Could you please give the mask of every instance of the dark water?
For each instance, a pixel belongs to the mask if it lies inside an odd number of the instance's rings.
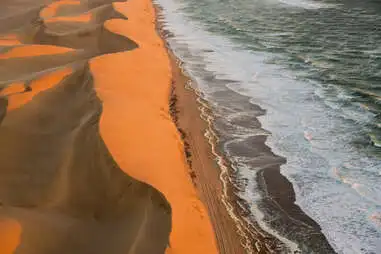
[[[304,212],[319,224],[330,245],[339,253],[381,253],[381,41],[381,1],[255,0],[157,0],[163,6],[166,26],[175,36],[168,40],[176,53],[185,63],[185,67],[213,108],[216,115],[215,125],[221,138],[221,147],[232,162],[241,183],[241,195],[250,205],[253,220],[257,221],[264,230],[280,239],[285,244],[284,251],[298,249],[305,253],[320,252],[305,243],[313,240],[302,235],[309,226],[291,220],[285,222],[280,209],[261,205],[266,198],[265,188],[261,181],[261,175],[274,165],[281,166],[281,172],[294,186],[296,202]],[[259,137],[267,137],[266,144],[272,151],[258,149]],[[329,253],[326,248],[319,253]]]

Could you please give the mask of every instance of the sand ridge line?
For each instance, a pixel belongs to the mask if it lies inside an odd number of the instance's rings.
[[[34,100],[18,110],[8,114],[0,127],[0,138],[2,142],[0,157],[3,166],[0,174],[5,172],[17,179],[12,182],[16,194],[10,197],[4,196],[0,188],[1,202],[12,208],[14,200],[33,198],[30,203],[18,205],[24,210],[25,216],[18,216],[9,210],[0,209],[1,214],[7,213],[21,221],[23,228],[22,240],[20,244],[20,253],[87,253],[102,254],[107,252],[105,248],[111,249],[110,253],[120,253],[124,250],[128,252],[132,237],[137,235],[135,231],[140,224],[136,223],[134,214],[142,214],[145,200],[151,204],[152,211],[149,215],[151,220],[146,222],[148,228],[154,228],[162,238],[156,241],[149,234],[145,239],[162,254],[169,234],[170,209],[163,196],[151,187],[138,182],[123,173],[110,156],[99,135],[97,125],[100,115],[101,105],[92,88],[92,78],[86,67],[79,69],[53,89],[43,93]],[[36,192],[47,187],[50,191],[48,200],[39,198],[35,201]],[[63,156],[58,168],[50,157]],[[23,164],[23,161],[34,162],[36,156],[41,165],[35,164]],[[53,179],[45,177],[50,175],[52,170],[58,171]],[[3,176],[0,180],[1,186],[6,186],[7,180]],[[20,195],[25,187],[32,194]],[[137,242],[139,251],[146,245]],[[18,177],[20,173],[28,174],[28,178]],[[34,238],[36,230],[43,238]],[[46,213],[35,218],[33,214],[42,212]],[[72,232],[75,238],[66,238]],[[63,149],[64,154],[56,153]],[[42,183],[48,180],[48,186]],[[157,253],[152,251],[139,253]],[[5,151],[4,144],[9,144]],[[64,147],[60,145],[64,139]],[[49,208],[45,209],[47,203]],[[103,240],[99,241],[101,235]],[[53,220],[49,219],[53,215]]]
[[[83,5],[82,1],[77,1],[67,0],[65,1],[60,1],[54,2],[42,9],[40,13],[40,16],[46,24],[52,23],[63,22],[74,22],[89,23],[93,18],[93,14],[92,16],[91,10],[88,10],[83,13],[76,13],[72,14],[64,13],[67,15],[62,15],[58,13],[60,8],[67,6],[79,7]]]
[[[57,1],[52,3],[41,10],[40,15],[41,18],[47,18],[54,17],[56,14],[59,8],[66,5],[78,6],[82,4],[81,3],[79,0],[63,0],[61,1]]]
[[[92,20],[92,16],[91,13],[83,13],[85,14],[81,14],[74,16],[55,16],[50,18],[44,19],[45,24],[46,23],[65,22],[80,22],[87,23],[91,21]]]
[[[20,45],[22,44],[19,40],[17,36],[18,35],[13,34],[10,34],[6,35],[0,36],[0,46],[7,46]]]
[[[151,185],[163,193],[168,200],[172,208],[172,232],[170,236],[170,245],[165,252],[178,254],[205,253],[212,254],[217,252],[214,234],[206,209],[198,197],[192,182],[183,152],[184,147],[175,125],[171,120],[169,112],[169,99],[171,84],[171,68],[168,56],[163,42],[157,34],[155,26],[155,15],[152,2],[148,0],[130,0],[126,2],[114,3],[115,9],[126,16],[129,20],[117,19],[110,20],[105,23],[105,27],[111,32],[129,37],[139,44],[139,47],[131,51],[101,56],[94,59],[90,62],[90,68],[94,76],[96,92],[103,102],[103,112],[100,124],[101,134],[107,146],[118,164],[131,176]]]
[[[38,79],[32,81],[26,86],[25,82],[12,84],[6,88],[0,91],[0,95],[7,96],[8,98],[8,105],[7,110],[8,112],[21,107],[33,99],[38,93],[48,89],[56,85],[73,72],[71,68],[67,68],[47,74]],[[29,87],[29,89],[26,88]]]
[[[7,219],[14,218],[20,225],[22,233],[9,252],[17,248],[17,253],[33,254],[67,253],[91,253],[95,254],[131,252],[140,253],[163,253],[168,244],[171,225],[171,208],[164,196],[156,189],[129,176],[116,163],[109,152],[99,132],[99,123],[102,112],[102,105],[94,90],[93,74],[89,71],[88,60],[137,48],[136,43],[126,37],[112,33],[103,27],[104,23],[111,19],[124,17],[112,9],[112,0],[84,0],[55,9],[56,13],[48,13],[56,23],[47,25],[40,21],[38,10],[14,17],[6,18],[10,26],[2,27],[1,33],[13,32],[17,28],[19,39],[27,45],[20,47],[9,47],[7,52],[2,52],[0,60],[4,68],[0,68],[0,165],[0,198],[2,205],[11,209],[0,209],[0,215]],[[94,17],[89,25],[56,20],[85,11]],[[26,6],[42,6],[46,0],[24,0],[22,1],[6,1],[0,6],[9,9]],[[13,237],[12,228],[3,226],[0,222],[0,237],[2,231]],[[14,40],[18,37],[5,36],[4,39]],[[1,248],[5,246],[0,246],[0,254],[8,253]],[[71,53],[80,50],[84,54]],[[20,208],[21,212],[15,211],[14,207]],[[108,67],[114,68],[113,62]]]
[[[51,45],[40,45],[34,44],[36,45],[30,45],[16,46],[12,48],[8,51],[2,54],[0,54],[0,59],[21,58],[28,57],[32,57],[46,55],[66,54],[65,53],[76,51],[74,49],[70,48]]]

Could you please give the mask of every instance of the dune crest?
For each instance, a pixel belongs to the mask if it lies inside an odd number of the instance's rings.
[[[90,62],[90,68],[94,76],[96,92],[104,104],[104,110],[100,124],[100,130],[107,146],[118,164],[130,175],[155,187],[165,195],[172,207],[172,230],[170,238],[170,246],[166,252],[172,254],[217,253],[215,237],[207,211],[197,195],[190,176],[188,166],[184,157],[184,147],[180,136],[171,118],[169,111],[169,100],[171,88],[172,76],[171,64],[163,42],[157,34],[155,24],[155,12],[150,0],[130,0],[126,2],[117,2],[113,4],[116,10],[129,19],[113,19],[106,22],[105,27],[113,33],[132,38],[140,47],[131,51],[97,57]]]
[[[37,94],[42,91],[50,88],[56,85],[63,79],[67,76],[72,73],[72,69],[66,68],[68,69],[63,69],[59,71],[50,73],[37,80],[34,80],[27,85],[26,83],[12,84],[8,87],[1,91],[0,94],[6,94],[8,99],[8,105],[7,110],[10,111],[14,109],[18,108],[30,101],[31,101],[33,97]]]
[[[126,17],[114,10],[112,0],[60,1],[32,0],[28,1],[15,0],[0,4],[8,13],[0,11],[0,119],[0,215],[6,223],[0,222],[0,234],[6,234],[8,238],[1,239],[7,243],[0,247],[0,253],[14,252],[18,254],[74,254],[135,253],[149,254],[164,253],[168,245],[172,224],[172,209],[162,191],[152,187],[153,183],[134,179],[134,172],[146,169],[141,165],[121,164],[114,160],[115,154],[106,146],[100,124],[101,118],[108,108],[108,102],[102,102],[94,87],[94,76],[97,80],[101,75],[88,66],[97,57],[115,56],[137,50],[139,46],[130,35],[121,35],[108,29],[104,23],[125,21]],[[69,17],[82,17],[91,15],[89,22],[80,22]],[[157,163],[152,163],[151,172],[159,169]],[[125,94],[125,101],[134,100],[133,96]],[[109,62],[107,68],[115,68],[117,63]],[[126,161],[135,154],[124,154]],[[45,21],[54,18],[54,23]],[[15,15],[9,15],[12,10]]]
[[[81,5],[81,2],[78,0],[77,1],[73,0],[63,0],[61,1],[57,1],[53,2],[42,9],[40,13],[40,17],[44,18],[48,18],[56,16],[59,9],[64,6],[77,6]]]
[[[13,47],[3,54],[0,54],[0,59],[19,58],[38,56],[45,55],[50,55],[67,53],[68,52],[73,51],[73,49],[61,47],[44,45],[24,45],[26,46],[21,46]]]

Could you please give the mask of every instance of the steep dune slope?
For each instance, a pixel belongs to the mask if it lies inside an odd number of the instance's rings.
[[[112,1],[37,1],[16,1],[2,1],[0,33],[0,226],[0,253],[24,253],[28,254],[63,253],[163,253],[167,247],[171,224],[171,208],[163,195],[152,187],[129,176],[128,169],[122,169],[117,165],[100,135],[99,124],[103,109],[102,103],[94,89],[93,75],[90,71],[88,61],[96,56],[130,50],[139,46],[127,37],[110,32],[103,24],[108,20],[126,18],[113,10]]]

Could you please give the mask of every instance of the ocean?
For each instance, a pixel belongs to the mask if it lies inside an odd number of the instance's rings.
[[[218,148],[229,161],[235,173],[233,183],[249,211],[248,220],[259,225],[262,230],[280,241],[275,252],[286,253],[381,253],[381,2],[377,0],[337,0],[333,1],[293,0],[156,0],[162,8],[164,29],[171,33],[167,40],[174,53],[183,63],[183,67],[213,112],[212,123],[218,138]],[[319,236],[320,228],[323,235]]]

